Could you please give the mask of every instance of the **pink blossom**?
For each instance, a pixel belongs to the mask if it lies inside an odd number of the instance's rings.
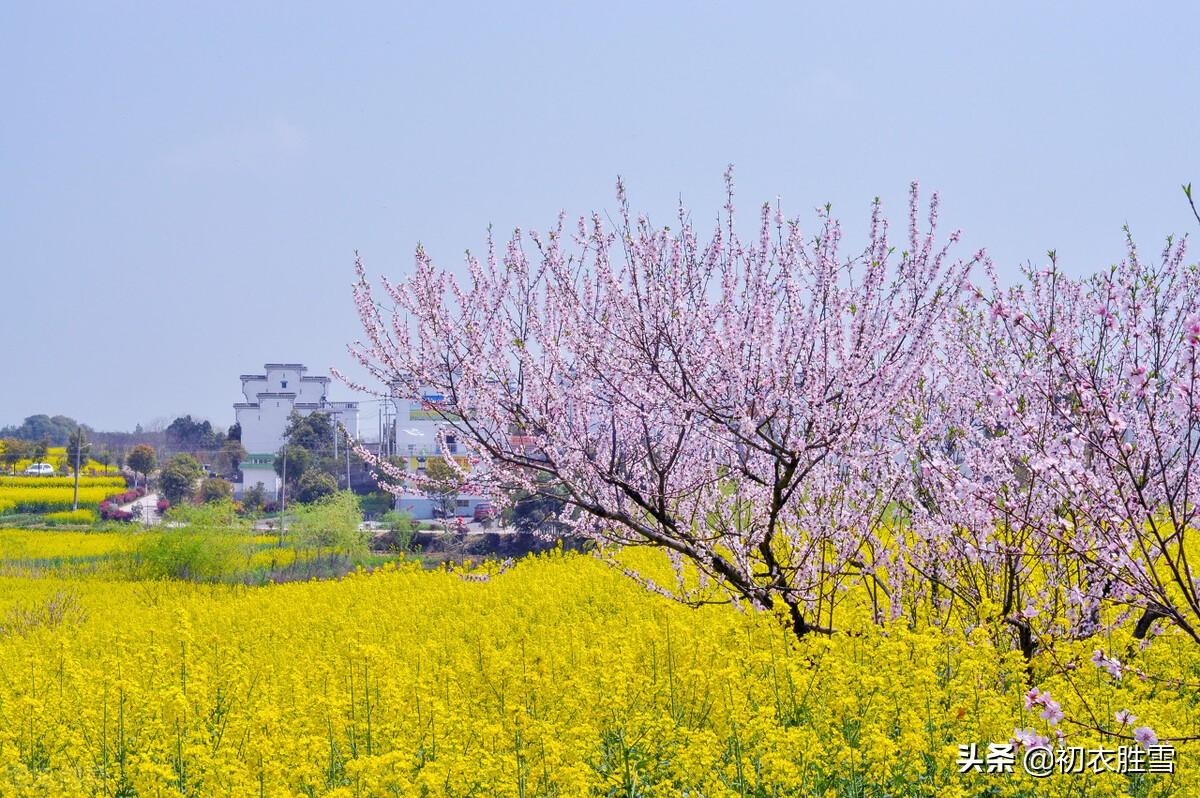
[[[1040,714],[1040,717],[1052,725],[1056,725],[1064,718],[1064,714],[1061,710],[1059,703],[1053,700],[1046,702],[1044,709]]]
[[[1157,743],[1158,739],[1154,731],[1149,726],[1141,726],[1134,729],[1133,734],[1134,740],[1144,747],[1152,745]]]

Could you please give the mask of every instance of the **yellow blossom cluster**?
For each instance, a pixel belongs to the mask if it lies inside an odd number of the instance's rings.
[[[1156,677],[1113,677],[1088,661],[1094,647],[1125,652],[1130,639],[1064,642],[1028,664],[986,628],[964,633],[871,623],[865,607],[835,636],[795,638],[778,618],[722,606],[689,609],[646,591],[592,556],[555,553],[474,576],[402,564],[333,580],[251,586],[43,574],[38,578],[0,577],[0,794],[7,796],[569,796],[1082,795],[1200,795],[1195,747],[1179,742],[1175,775],[1054,775],[1041,780],[1022,774],[957,773],[958,745],[1008,741],[1018,728],[1046,726],[1023,701],[1032,682],[1056,696],[1070,720],[1061,724],[1072,745],[1100,744],[1100,732],[1086,729],[1094,712],[1100,729],[1123,708],[1152,723],[1161,739],[1195,735],[1200,649],[1180,636],[1165,632],[1135,656],[1137,665]],[[28,533],[56,537],[64,549],[82,542],[58,533]],[[91,535],[100,547],[124,545],[104,535]]]
[[[0,514],[15,512],[36,512],[41,513],[71,510],[75,496],[74,479],[59,477],[0,477]],[[81,477],[78,492],[79,506],[87,508],[95,508],[108,496],[121,492],[125,481],[118,477]]]

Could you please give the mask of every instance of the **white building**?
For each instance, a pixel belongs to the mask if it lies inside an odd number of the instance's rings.
[[[358,402],[330,402],[326,396],[331,379],[324,376],[307,376],[305,365],[291,363],[269,363],[264,366],[264,374],[241,375],[243,402],[234,403],[236,418],[241,430],[241,444],[248,454],[241,464],[242,479],[236,490],[239,494],[261,482],[268,498],[275,499],[279,489],[279,479],[274,469],[275,456],[284,444],[284,434],[289,416],[294,412],[304,416],[314,412],[328,413],[336,426],[340,424],[354,439],[358,438]]]
[[[435,408],[444,400],[442,396],[430,390],[423,390],[421,397],[411,398],[394,395],[391,399],[392,410],[386,422],[380,452],[404,458],[406,470],[413,474],[423,471],[427,458],[448,455],[463,458],[460,462],[466,465],[467,449],[456,440],[453,428],[445,422]],[[434,512],[434,501],[418,491],[410,491],[398,497],[397,508],[407,511],[415,518],[431,519]],[[479,503],[487,499],[483,496],[463,493],[456,500],[456,515],[470,518]],[[445,453],[439,440],[439,432],[445,436]]]

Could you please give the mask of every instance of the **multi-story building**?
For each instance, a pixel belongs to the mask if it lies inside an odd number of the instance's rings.
[[[241,429],[241,443],[248,454],[241,464],[242,480],[236,488],[238,495],[261,482],[268,497],[274,499],[278,493],[280,481],[274,467],[275,457],[284,444],[284,436],[289,416],[294,412],[304,416],[314,412],[328,413],[336,426],[344,428],[355,440],[358,436],[358,402],[329,402],[327,395],[330,378],[323,376],[308,376],[306,366],[294,363],[269,363],[264,366],[264,374],[241,375],[243,401],[234,404],[237,421]]]
[[[448,454],[467,466],[467,450],[456,438],[453,427],[447,423],[437,409],[444,398],[432,390],[423,390],[420,397],[404,397],[394,385],[390,411],[382,429],[380,452],[386,456],[397,456],[404,460],[406,470],[413,473],[423,472],[428,457],[441,457]],[[396,507],[408,512],[415,518],[430,518],[434,515],[435,502],[418,490],[410,490],[398,497]],[[456,515],[470,517],[479,503],[487,499],[483,496],[464,492],[456,498]],[[438,435],[444,437],[444,449]]]

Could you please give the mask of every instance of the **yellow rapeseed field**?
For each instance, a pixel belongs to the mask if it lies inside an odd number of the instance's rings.
[[[1200,795],[1195,747],[1180,743],[1176,776],[957,775],[957,744],[1009,740],[1014,730],[1039,724],[1021,702],[1029,681],[1020,654],[995,649],[988,628],[970,634],[873,626],[863,619],[832,638],[810,637],[798,644],[773,617],[716,606],[693,611],[645,591],[590,555],[556,554],[523,560],[486,578],[400,564],[335,580],[252,586],[65,576],[0,577],[0,796],[675,796],[976,795]],[[1055,656],[1076,670],[1036,662],[1038,685],[1052,691],[1070,717],[1082,712],[1077,689],[1105,712],[1130,709],[1165,738],[1200,733],[1194,711],[1200,656],[1194,645],[1168,632],[1138,656],[1138,667],[1181,680],[1114,679],[1087,662],[1096,641],[1057,645]],[[121,551],[125,544],[107,534],[30,533],[22,551]],[[1071,745],[1095,744],[1096,737],[1067,726]],[[1130,641],[1111,639],[1112,651]]]
[[[74,498],[74,477],[0,477],[0,514],[15,512],[27,512],[46,513],[71,509]],[[120,477],[81,477],[78,495],[80,507],[95,508],[107,497],[124,491],[125,480]]]

